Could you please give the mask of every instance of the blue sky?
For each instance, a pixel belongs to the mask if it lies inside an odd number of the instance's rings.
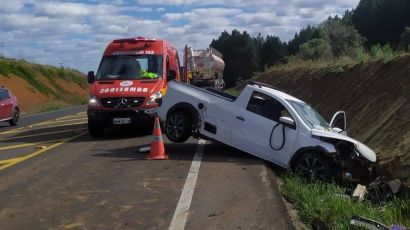
[[[16,58],[23,58],[29,61],[57,66],[62,62],[64,66],[80,70],[85,73],[89,70],[96,70],[105,47],[111,40],[117,38],[141,36],[153,38],[164,38],[175,44],[180,51],[185,44],[201,49],[206,48],[213,38],[217,38],[223,30],[230,31],[234,29],[245,30],[255,36],[259,31],[262,35],[271,34],[278,36],[284,41],[291,39],[295,33],[308,25],[317,25],[331,15],[342,15],[345,10],[356,7],[360,0],[257,0],[253,1],[245,0],[211,0],[207,1],[193,0],[133,0],[129,1],[121,0],[79,0],[61,1],[39,0],[0,0],[0,55]]]

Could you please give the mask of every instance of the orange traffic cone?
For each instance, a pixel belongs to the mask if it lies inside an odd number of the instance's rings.
[[[156,116],[154,124],[153,132],[152,137],[153,135],[153,139],[150,145],[150,152],[146,159],[151,160],[164,160],[169,158],[169,156],[165,153],[165,149],[163,141],[162,136],[159,119],[158,116]]]

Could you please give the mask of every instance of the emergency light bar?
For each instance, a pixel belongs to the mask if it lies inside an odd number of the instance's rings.
[[[128,43],[145,42],[155,42],[156,40],[157,39],[152,39],[141,37],[135,37],[137,38],[133,38],[117,39],[112,42],[115,43]]]

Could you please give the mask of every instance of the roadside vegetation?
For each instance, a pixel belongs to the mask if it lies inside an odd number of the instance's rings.
[[[352,216],[360,216],[380,222],[388,226],[397,225],[410,227],[410,204],[409,200],[398,198],[379,204],[373,204],[369,201],[357,202],[346,196],[346,188],[334,184],[324,183],[319,181],[309,182],[291,173],[287,173],[283,177],[282,195],[295,206],[302,221],[309,225],[320,223],[325,224],[328,229],[352,229],[349,222]]]
[[[28,84],[19,86],[14,85],[11,89],[18,97],[19,102],[28,106],[23,106],[23,113],[31,113],[40,112],[58,109],[68,106],[85,104],[87,100],[86,92],[88,86],[85,75],[75,70],[31,63],[25,60],[0,57],[0,82],[14,82],[13,79],[18,78],[23,80]],[[30,104],[32,97],[37,95],[40,94],[45,101],[37,106]],[[11,88],[7,84],[6,87]]]

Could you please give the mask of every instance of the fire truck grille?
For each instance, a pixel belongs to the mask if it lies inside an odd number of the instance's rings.
[[[101,99],[102,105],[106,108],[135,108],[141,106],[144,101],[144,97],[124,97],[122,98],[107,98]]]

